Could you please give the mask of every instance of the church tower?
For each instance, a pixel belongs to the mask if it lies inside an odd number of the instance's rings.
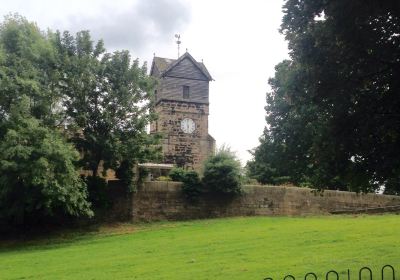
[[[209,82],[213,80],[203,63],[198,62],[187,52],[177,59],[171,59],[158,57],[154,57],[151,68],[150,75],[158,79],[158,84],[155,90],[155,100],[154,111],[158,116],[158,120],[153,122],[150,128],[150,133],[159,133],[163,136],[162,141],[162,150],[164,163],[170,163],[188,169],[192,169],[201,172],[204,160],[210,155],[214,153],[215,145],[215,140],[208,133],[209,97]]]

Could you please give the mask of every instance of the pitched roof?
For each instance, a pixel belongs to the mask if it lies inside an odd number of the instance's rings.
[[[173,63],[177,60],[176,59],[172,59],[159,57],[155,57],[153,58],[152,71],[155,64],[156,68],[157,66],[158,71],[162,73],[163,72]]]
[[[177,59],[172,59],[159,57],[155,57],[153,58],[153,62],[151,68],[150,75],[154,74],[154,67],[156,67],[159,72],[159,76],[161,77],[165,76],[168,72],[186,58],[190,59],[193,63],[210,81],[213,80],[213,79],[205,66],[202,62],[197,62],[187,51],[186,53]]]

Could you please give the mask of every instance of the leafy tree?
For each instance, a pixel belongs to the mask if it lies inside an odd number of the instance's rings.
[[[306,74],[299,64],[289,61],[284,61],[277,65],[275,77],[270,79],[269,83],[273,91],[267,95],[266,118],[269,126],[265,129],[264,134],[260,140],[261,145],[253,151],[254,159],[247,164],[250,175],[263,183],[276,184],[290,182],[298,185],[317,186],[320,180],[323,187],[335,189],[347,189],[347,185],[336,177],[343,163],[335,158],[319,159],[320,154],[319,147],[323,145],[324,153],[333,148],[334,143],[333,139],[324,139],[330,134],[322,134],[327,128],[327,116],[316,106],[309,101],[306,89]],[[318,176],[325,176],[323,180]]]
[[[87,194],[85,185],[79,176],[74,164],[78,160],[79,156],[73,146],[66,143],[65,139],[57,132],[46,127],[39,121],[30,115],[30,97],[22,96],[20,101],[11,106],[9,118],[4,125],[5,132],[0,138],[0,220],[17,225],[31,223],[47,217],[62,214],[74,216],[92,216],[93,214],[87,201]]]
[[[240,161],[236,157],[233,152],[228,149],[222,148],[214,155],[208,158],[205,163],[204,168],[204,172],[202,181],[207,190],[213,192],[228,194],[239,194],[241,191],[241,168]]]
[[[72,36],[67,32],[54,34],[53,43],[59,55],[60,75],[60,91],[63,97],[63,105],[66,109],[66,121],[69,125],[70,130],[75,129],[73,140],[77,147],[82,153],[83,157],[81,161],[83,167],[91,171],[94,176],[98,175],[99,168],[103,167],[104,171],[111,168],[117,171],[117,176],[129,185],[133,184],[133,167],[135,163],[155,158],[156,150],[155,145],[156,139],[146,133],[146,126],[154,117],[149,111],[152,97],[150,93],[154,83],[147,75],[146,65],[140,66],[137,60],[132,62],[128,51],[117,51],[112,54],[106,53],[102,41],[93,44],[88,31],[77,32],[76,38]]]
[[[60,214],[77,215],[92,215],[87,200],[85,181],[89,182],[92,190],[97,179],[82,181],[78,176],[74,167],[79,159],[76,149],[81,152],[80,165],[97,175],[100,167],[111,168],[117,171],[117,176],[128,185],[133,186],[133,166],[135,162],[153,158],[155,139],[146,134],[145,127],[154,116],[148,112],[151,98],[150,92],[154,82],[146,76],[146,65],[140,67],[137,61],[132,62],[128,51],[120,51],[112,54],[106,53],[101,41],[94,45],[87,31],[80,32],[74,37],[67,32],[62,35],[58,32],[42,32],[37,26],[18,15],[9,15],[0,25],[0,145],[1,149],[0,154],[0,206],[1,218],[23,223],[33,217],[47,217]],[[60,134],[65,125],[69,127],[64,132],[70,141],[74,142],[75,150]],[[101,201],[101,190],[93,190],[92,200]],[[20,108],[17,115],[14,107]]]
[[[351,190],[373,191],[381,185],[387,185],[386,192],[399,193],[400,164],[398,160],[400,153],[399,91],[400,55],[398,48],[400,41],[400,5],[393,1],[360,1],[287,0],[284,6],[284,16],[281,29],[289,43],[291,61],[280,64],[274,78],[270,80],[273,92],[267,96],[268,103],[266,109],[268,126],[265,131],[261,145],[255,151],[255,157],[251,167],[255,174],[269,176],[263,169],[275,172],[277,176],[288,175],[294,183],[306,182],[320,188],[335,188]],[[281,169],[282,160],[287,166],[287,170]]]
[[[0,221],[9,224],[20,224],[33,223],[38,220],[51,216],[65,215],[78,216],[82,215],[91,216],[90,205],[87,201],[86,187],[78,175],[75,164],[78,159],[78,154],[73,146],[69,145],[56,129],[59,115],[54,105],[61,99],[59,93],[55,88],[57,81],[56,53],[46,34],[41,32],[37,26],[17,14],[6,16],[0,27]]]
[[[247,169],[250,176],[256,178],[262,183],[267,183],[276,184],[289,181],[298,184],[304,183],[309,175],[311,166],[308,161],[311,144],[310,140],[315,132],[315,126],[310,124],[311,120],[315,121],[317,114],[316,109],[309,106],[302,97],[299,92],[302,87],[302,71],[295,64],[290,61],[284,61],[275,67],[276,71],[275,77],[268,80],[274,92],[267,94],[267,107],[266,105],[268,127],[265,129],[264,134],[260,139],[260,145],[253,152],[254,159],[247,164]],[[299,106],[294,106],[295,101]]]
[[[4,21],[0,25],[0,122],[6,119],[10,112],[11,105],[15,102],[21,99],[23,95],[27,96],[30,101],[30,110],[33,116],[37,118],[42,119],[44,124],[55,126],[58,115],[54,107],[59,99],[59,95],[54,88],[58,74],[55,63],[55,51],[45,34],[43,34],[35,24],[28,22],[24,17],[17,15],[12,15],[6,16]]]

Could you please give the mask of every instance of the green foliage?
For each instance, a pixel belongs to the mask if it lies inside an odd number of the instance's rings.
[[[202,181],[204,185],[209,191],[214,192],[228,194],[239,194],[241,191],[241,167],[240,162],[232,152],[228,149],[223,148],[216,153],[216,155],[209,157],[205,163],[204,169],[204,173]]]
[[[56,215],[61,212],[70,215],[92,215],[87,198],[85,183],[78,177],[75,165],[91,171],[96,177],[101,162],[105,172],[110,168],[115,170],[119,179],[133,190],[134,186],[134,173],[133,168],[136,163],[157,158],[159,149],[156,145],[159,136],[151,136],[146,133],[146,127],[155,116],[149,112],[152,98],[151,94],[154,81],[147,76],[146,65],[140,66],[138,60],[132,61],[128,51],[106,52],[102,40],[94,44],[88,31],[78,32],[76,36],[72,36],[67,32],[42,32],[37,26],[18,15],[8,15],[0,25],[0,140],[2,165],[0,169],[1,187],[0,194],[2,218],[13,219],[17,223],[27,222],[27,217]],[[104,204],[104,192],[98,178],[88,178],[91,200],[100,205]],[[74,146],[67,144],[60,134],[65,125],[69,128],[63,131]],[[22,108],[18,114],[12,111],[16,105]],[[81,152],[80,161],[76,150]],[[13,148],[14,143],[18,149]]]
[[[182,168],[178,167],[174,167],[169,173],[168,176],[174,181],[179,182],[183,182],[185,178],[187,171]]]
[[[29,98],[23,95],[21,101],[11,107],[9,118],[2,124],[4,133],[0,137],[0,220],[5,221],[9,224],[19,225],[33,223],[46,217],[62,214],[74,216],[92,216],[93,214],[87,201],[87,193],[86,186],[80,178],[74,165],[79,156],[75,149],[62,138],[60,134],[43,126],[41,122],[31,116],[29,112]]]
[[[142,186],[144,182],[148,177],[150,173],[149,169],[144,167],[139,167],[138,170],[138,183],[137,181],[138,186]],[[132,191],[136,191],[137,189],[135,185],[134,187],[130,189]]]
[[[122,160],[116,170],[116,176],[120,181],[123,184],[129,187],[130,191],[135,191],[137,186],[134,184],[140,183],[138,182],[134,182],[135,175],[136,175],[134,171],[135,167],[135,163],[131,160]],[[138,178],[140,182],[141,184],[143,179],[139,171]]]
[[[46,126],[53,130],[58,125],[62,117],[57,106],[61,100],[60,92],[57,90],[59,73],[57,68],[56,57],[56,52],[51,43],[48,34],[42,33],[35,24],[29,22],[21,16],[17,14],[5,17],[4,21],[0,23],[0,133],[4,135],[4,123],[9,117],[11,113],[11,106],[18,103],[25,95],[29,100],[29,105],[28,110],[33,117],[40,120],[42,125]]]
[[[242,177],[242,184],[247,185],[260,185],[260,182],[257,180],[253,178],[251,178],[247,176],[246,175],[243,179]]]
[[[126,185],[133,187],[133,166],[138,162],[157,159],[159,149],[156,145],[159,136],[146,134],[146,127],[155,116],[149,112],[152,98],[151,94],[155,81],[148,77],[146,64],[140,66],[138,60],[132,61],[128,51],[117,51],[113,53],[107,53],[101,40],[94,44],[88,31],[78,32],[75,37],[66,32],[62,33],[49,31],[46,35],[37,26],[18,15],[9,15],[0,26],[0,120],[9,116],[11,104],[25,95],[30,98],[30,113],[51,128],[68,126],[68,131],[77,149],[82,152],[81,166],[96,175],[101,161],[105,170],[112,168]]]
[[[292,183],[322,188],[358,191],[374,191],[382,185],[387,186],[386,192],[399,193],[400,161],[400,122],[398,122],[398,110],[400,103],[398,76],[400,75],[400,57],[396,46],[400,45],[400,16],[397,4],[389,1],[361,1],[287,0],[284,6],[284,16],[281,29],[289,44],[291,60],[280,63],[276,67],[275,77],[269,80],[272,90],[267,96],[267,126],[260,141],[260,146],[253,151],[254,159],[247,165],[250,174],[262,182],[274,183],[276,178],[287,177]]]
[[[93,208],[97,215],[96,209],[98,211],[103,211],[109,209],[111,206],[111,200],[109,196],[109,192],[108,191],[109,187],[106,180],[100,177],[96,176],[89,176],[84,178],[84,180],[87,186],[88,194],[88,201],[92,204]]]
[[[201,194],[203,193],[204,189],[198,174],[196,171],[192,170],[188,171],[184,169],[179,167],[174,167],[169,173],[169,177],[174,181],[179,182],[183,182],[182,189],[184,195],[188,200],[192,202],[196,202]]]
[[[157,181],[161,181],[168,182],[173,180],[168,176],[158,176],[160,177],[156,178]]]
[[[188,200],[192,202],[196,202],[201,194],[203,193],[203,186],[200,180],[198,173],[192,170],[186,172],[183,178],[183,184],[182,189],[183,193]]]
[[[110,168],[116,170],[118,175],[128,186],[133,187],[133,175],[132,169],[135,163],[156,159],[157,153],[157,137],[147,134],[146,127],[155,116],[149,112],[152,98],[151,93],[155,82],[148,76],[146,64],[139,66],[138,60],[132,61],[128,51],[117,51],[111,54],[106,52],[102,40],[94,44],[88,31],[77,32],[75,37],[66,32],[53,34],[52,43],[57,51],[60,68],[60,91],[64,98],[63,105],[66,109],[66,117],[70,125],[69,130],[75,130],[74,142],[77,148],[84,153],[81,162],[83,168],[90,170],[97,176],[101,161],[105,171]]]
[[[54,108],[54,104],[59,101],[60,97],[58,91],[54,90],[57,80],[58,74],[56,63],[56,53],[47,36],[43,34],[35,24],[29,22],[24,18],[18,15],[8,15],[0,25],[0,98],[0,121],[4,119],[10,112],[11,105],[20,100],[23,95],[29,97],[30,101],[30,111],[33,116],[42,120],[44,125],[55,125],[59,117],[57,112]]]
[[[55,127],[60,119],[60,115],[55,105],[60,101],[60,93],[54,88],[58,83],[57,78],[56,53],[46,34],[41,32],[37,26],[18,15],[9,15],[0,25],[0,162],[0,219],[10,224],[32,224],[47,217],[67,215],[74,216],[86,215],[91,216],[90,204],[87,200],[86,186],[79,177],[75,165],[79,156],[74,147],[66,142]]]

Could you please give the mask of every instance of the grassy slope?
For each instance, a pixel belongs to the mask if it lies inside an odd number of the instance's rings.
[[[98,235],[93,234],[67,241],[51,240],[45,244],[38,242],[30,245],[6,247],[0,250],[0,279],[169,279],[262,279],[270,275],[275,279],[282,279],[285,274],[290,273],[302,278],[306,272],[313,271],[321,275],[332,268],[344,273],[349,267],[356,278],[356,270],[367,264],[376,272],[385,264],[393,264],[398,272],[400,268],[400,216],[392,215],[384,216],[337,216],[300,218],[274,217],[237,218],[154,224],[126,234]],[[380,279],[377,273],[374,279]]]

